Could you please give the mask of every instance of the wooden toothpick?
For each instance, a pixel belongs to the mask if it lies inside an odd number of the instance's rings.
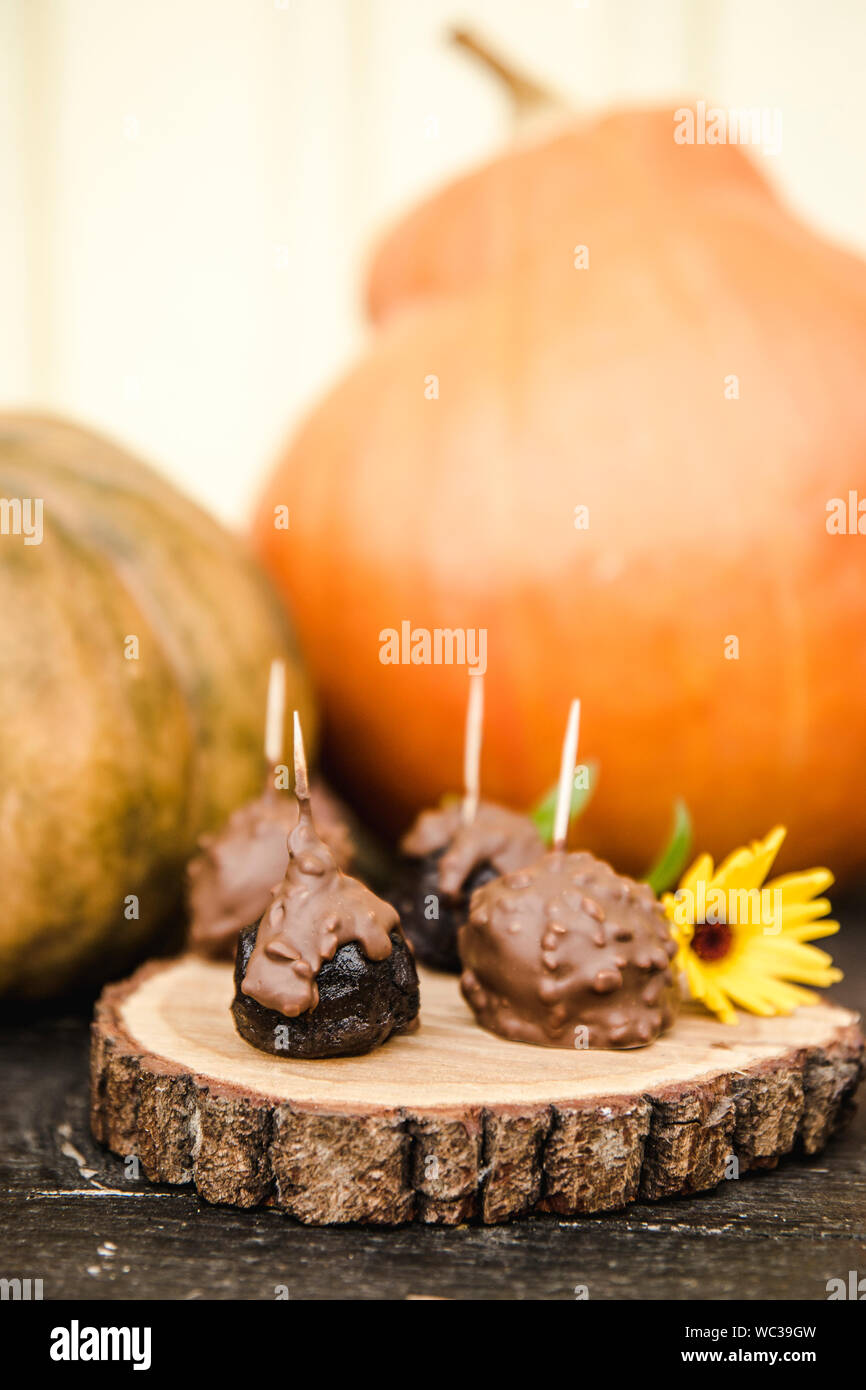
[[[283,757],[286,683],[286,672],[285,663],[281,660],[273,660],[270,667],[266,712],[265,741],[265,755],[268,765],[272,768],[281,763]]]
[[[574,699],[571,704],[563,747],[554,824],[553,843],[554,850],[565,850],[566,846],[570,816],[571,801],[576,763],[579,731],[580,711],[580,700]]]
[[[464,823],[471,823],[477,812],[480,796],[480,766],[483,718],[483,675],[471,675],[469,679],[469,693],[466,718],[464,754],[464,784],[465,792],[462,808],[462,816]]]
[[[295,796],[302,805],[309,802],[309,786],[306,759],[298,710],[295,710],[293,716],[293,754],[294,758]]]

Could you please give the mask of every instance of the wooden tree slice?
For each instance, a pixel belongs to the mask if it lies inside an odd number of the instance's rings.
[[[271,1203],[306,1223],[501,1221],[535,1210],[573,1215],[617,1208],[632,1201],[706,1190],[736,1171],[771,1167],[794,1149],[814,1154],[844,1119],[863,1069],[864,1043],[856,1015],[837,1007],[817,1005],[788,1018],[765,1020],[743,1015],[738,1027],[724,1026],[698,1011],[686,1012],[673,1031],[646,1049],[626,1052],[567,1051],[507,1043],[477,1027],[452,978],[423,972],[421,1028],[361,1058],[300,1062],[261,1054],[236,1035],[229,1009],[233,989],[231,967],[189,956],[145,966],[127,981],[105,989],[96,1011],[92,1047],[92,1125],[95,1136],[120,1156],[137,1155],[149,1180],[193,1184],[207,1201],[247,1206]]]

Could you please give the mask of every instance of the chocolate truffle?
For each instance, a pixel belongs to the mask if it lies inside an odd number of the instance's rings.
[[[276,789],[270,775],[261,796],[236,810],[220,833],[200,837],[199,851],[187,867],[187,898],[190,922],[189,943],[192,950],[216,958],[233,958],[240,931],[256,923],[268,906],[274,888],[284,877],[288,861],[288,836],[298,823],[298,804],[293,795]],[[354,856],[354,844],[336,799],[318,783],[310,788],[313,812],[318,830],[342,869],[349,868]]]
[[[471,821],[464,820],[462,803],[456,800],[438,809],[423,812],[400,843],[405,858],[403,879],[392,896],[418,959],[435,969],[458,973],[457,931],[467,916],[472,891],[508,872],[529,865],[545,852],[543,843],[531,819],[493,803],[481,801]]]
[[[556,1047],[629,1048],[647,1045],[672,1024],[678,1010],[678,994],[671,965],[676,949],[664,911],[649,886],[624,877],[590,854],[553,850],[531,866],[480,888],[473,894],[468,921],[460,930],[461,990],[482,1026],[510,1040]]]
[[[256,1047],[279,1056],[307,1059],[364,1053],[384,1042],[393,1032],[409,1030],[418,1016],[419,992],[414,960],[404,940],[396,911],[357,880],[341,872],[334,855],[314,828],[308,799],[301,799],[299,821],[289,837],[289,860],[286,872],[260,922],[243,934],[236,959],[233,1016],[239,1034]]]

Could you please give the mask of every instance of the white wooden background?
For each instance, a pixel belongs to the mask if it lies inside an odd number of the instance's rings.
[[[588,110],[613,103],[700,97],[725,105],[780,107],[785,145],[770,166],[792,203],[837,239],[866,249],[866,185],[863,156],[866,5],[860,0],[496,0],[0,0],[0,400],[70,412],[131,442],[225,518],[243,522],[261,475],[285,432],[364,342],[358,309],[360,274],[375,232],[424,191],[502,146],[509,133],[509,105],[490,80],[442,40],[454,22],[472,27]]]

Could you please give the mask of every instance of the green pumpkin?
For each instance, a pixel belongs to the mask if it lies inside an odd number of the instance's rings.
[[[0,548],[0,993],[40,998],[106,978],[136,957],[179,908],[184,866],[201,831],[218,827],[235,807],[260,791],[263,771],[262,743],[269,662],[278,656],[287,662],[287,709],[299,708],[310,747],[316,738],[310,688],[284,614],[242,544],[153,471],[110,442],[60,419],[0,414],[0,500]],[[16,532],[16,499],[42,500],[42,543]]]

